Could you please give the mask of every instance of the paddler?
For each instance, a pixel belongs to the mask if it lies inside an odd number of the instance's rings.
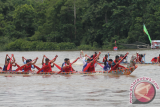
[[[104,67],[103,70],[106,71],[110,70],[111,66],[111,65],[113,61],[112,59],[109,59],[109,61],[106,60],[104,63]]]
[[[121,54],[119,60],[120,60],[126,55]],[[125,57],[122,62],[123,63],[127,62],[127,60],[126,57]],[[126,61],[124,61],[125,59]]]
[[[160,55],[159,53],[159,57],[155,57],[150,61],[153,63],[160,63]]]
[[[103,62],[106,62],[104,61],[108,62],[108,56],[107,53],[103,59]]]
[[[97,52],[95,52],[95,54],[90,57],[93,59],[97,56]]]
[[[12,57],[13,55],[13,61],[9,61],[12,59],[6,57],[9,55],[7,54],[6,53],[5,64],[3,68],[3,71],[7,71],[7,67],[10,66],[9,71],[12,71],[12,66],[16,66],[12,64],[16,63],[15,62],[15,58],[13,54]]]
[[[66,63],[68,59],[69,61],[69,58],[65,58],[64,61],[63,65],[62,63],[62,69],[63,67]]]
[[[139,54],[138,57],[137,62],[142,63],[144,63],[144,61],[142,61],[142,59],[144,55],[143,54]]]
[[[29,60],[26,60],[26,63],[22,69],[24,70],[24,72],[32,71],[31,70],[32,65],[33,65],[37,62],[38,58],[38,56],[35,61],[32,63],[31,60],[27,59]]]
[[[71,65],[70,60],[69,58],[65,58],[65,62],[62,68],[62,72],[70,72],[75,71],[72,67],[72,63]]]
[[[42,67],[45,66],[43,69],[43,72],[51,72],[52,71],[52,67],[54,67],[54,63],[52,66],[51,64],[57,60],[55,59],[59,56],[56,55],[54,60],[50,62],[51,61],[47,58],[46,57],[45,62],[44,64],[44,59],[45,55],[44,54],[42,61]]]
[[[120,66],[121,68],[126,68],[125,67],[118,64],[119,60],[120,59],[118,55],[115,57],[115,60],[112,62],[111,66],[112,70],[115,70],[118,69]],[[115,68],[114,67],[117,63],[118,65]],[[114,69],[113,68],[114,68]]]
[[[24,64],[26,64],[26,62],[30,62],[33,60],[31,59],[27,59],[25,62],[25,58],[22,56],[23,65]],[[31,68],[34,69],[35,69],[34,65],[31,65]],[[22,71],[24,71],[23,69]],[[27,61],[27,60],[28,60],[29,61]]]
[[[85,56],[82,60],[83,60],[83,67],[82,72],[83,70],[87,65],[89,62],[90,64],[91,59],[89,58],[88,58],[86,63],[85,58],[86,60]]]
[[[98,55],[95,55],[97,56],[93,59],[91,59],[89,60],[88,58],[88,62],[86,66],[90,63],[91,63],[87,70],[83,72],[95,72],[95,65],[98,59],[100,54],[102,53],[100,51]],[[83,70],[85,68],[84,66]]]

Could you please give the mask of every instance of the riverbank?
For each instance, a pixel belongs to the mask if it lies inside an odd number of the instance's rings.
[[[95,42],[93,42],[93,44],[86,45],[88,44],[76,45],[75,43],[67,42],[55,43],[57,42],[50,42],[34,41],[28,41],[24,39],[18,39],[14,41],[0,46],[0,51],[72,51],[87,50],[94,51],[99,50],[108,51],[112,51],[114,46],[116,45],[113,43],[108,44],[110,45],[104,45],[100,46]],[[125,50],[129,48],[126,47],[118,43],[117,44],[118,50]],[[130,50],[135,50],[133,49],[128,49]]]

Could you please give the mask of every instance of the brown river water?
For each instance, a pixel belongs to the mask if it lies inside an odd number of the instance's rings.
[[[144,105],[133,105],[129,103],[129,96],[131,83],[136,79],[142,77],[149,77],[156,81],[160,86],[160,66],[156,65],[139,65],[137,69],[129,76],[121,75],[104,74],[94,75],[52,75],[45,76],[43,75],[30,75],[30,77],[23,77],[23,75],[9,74],[0,74],[0,107],[82,107],[80,106],[89,107],[160,107],[160,90],[157,91],[155,98],[151,103]],[[15,51],[17,52],[0,52],[0,66],[2,67],[4,64],[6,54],[14,54],[16,61],[19,65],[23,65],[22,60],[22,55],[26,58],[34,59],[37,57],[39,58],[36,64],[41,68],[41,63],[43,55],[46,55],[48,58],[53,59],[57,53],[58,57],[56,61],[57,65],[61,65],[66,57],[70,58],[71,62],[81,55],[79,51],[26,51],[28,52],[20,51],[21,52]],[[110,54],[110,58],[114,59],[115,55],[120,54],[124,54],[129,51],[129,56],[128,60],[130,59],[131,55],[137,52],[142,53],[142,54],[146,53],[146,61],[150,61],[153,57],[157,57],[160,53],[160,50],[130,50],[126,51],[109,51]],[[83,64],[80,58],[73,66],[74,69],[81,72]],[[108,51],[102,51],[102,54],[100,56],[100,60],[102,60],[104,56]],[[90,56],[95,52],[93,51],[83,51]],[[103,71],[101,67],[97,65],[96,71]],[[58,72],[58,69],[54,67],[53,70]],[[12,77],[6,77],[6,75],[10,75]],[[15,69],[17,68],[12,68]]]

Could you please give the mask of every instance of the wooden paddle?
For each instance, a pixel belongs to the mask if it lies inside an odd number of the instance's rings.
[[[43,69],[47,67],[47,65],[44,65],[41,69],[40,68],[38,72],[37,70],[37,74],[41,72]],[[54,59],[58,57],[57,55],[55,58],[49,61],[50,64],[53,60],[56,60]]]
[[[91,65],[91,61],[90,63],[88,63],[86,67],[85,67],[83,71],[86,71],[89,67]],[[94,61],[97,57],[98,56],[100,55],[100,51],[99,54],[92,60]]]
[[[127,52],[125,56],[118,62],[118,64],[116,64],[113,68],[112,67],[110,71],[107,72],[109,73],[114,69],[118,66],[117,65],[121,63],[123,60],[129,53]]]

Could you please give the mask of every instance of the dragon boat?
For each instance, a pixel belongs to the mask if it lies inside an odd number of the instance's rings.
[[[29,72],[15,71],[4,71],[0,70],[0,74],[51,74],[55,75],[53,74],[57,75],[61,74],[65,75],[78,74],[83,74],[81,75],[86,74],[106,74],[110,72],[107,71],[102,71],[88,72],[77,71],[69,72],[61,72],[57,71],[47,72],[38,72],[40,73],[33,72]],[[128,75],[129,75],[138,67],[136,64],[136,66],[123,69],[115,70],[113,70],[109,73],[113,74]]]

